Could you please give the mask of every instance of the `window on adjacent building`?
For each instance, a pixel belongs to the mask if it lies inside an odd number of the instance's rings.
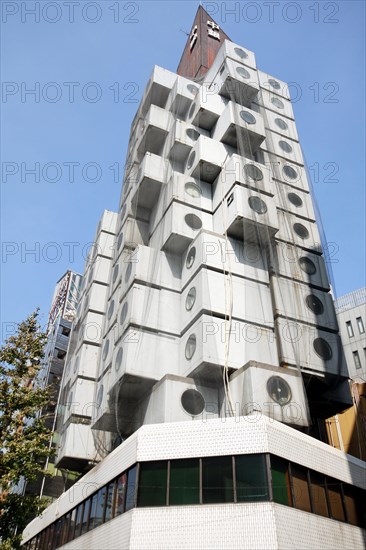
[[[61,334],[65,336],[69,336],[71,331],[72,330],[68,327],[62,326],[61,330]]]
[[[361,364],[360,357],[358,351],[354,351],[353,353],[352,351],[354,362],[356,369],[361,369],[362,365]]]
[[[341,486],[341,482],[337,480],[333,479],[328,479],[327,482],[328,498],[330,506],[331,516],[334,519],[341,521],[345,521],[345,515],[343,503],[343,498]]]
[[[289,479],[288,462],[278,457],[271,456],[271,472],[272,476],[273,496],[274,501],[281,504],[292,506],[292,500]]]
[[[361,317],[357,317],[356,320],[359,332],[361,334],[365,333],[365,330],[362,318]]]
[[[138,499],[137,506],[163,506],[166,504],[167,488],[167,461],[155,461],[153,462],[144,462],[140,464],[138,490]]]
[[[127,475],[127,484],[125,504],[125,512],[136,506],[136,478],[137,468],[138,467],[134,466],[128,470]]]
[[[269,494],[266,470],[266,462],[265,455],[244,455],[235,457],[236,484],[237,500],[239,502],[265,501],[269,500]]]
[[[346,324],[348,335],[349,337],[353,337],[354,335],[353,329],[351,321],[347,321]]]
[[[216,503],[233,502],[233,479],[232,456],[222,456],[220,457],[211,457],[202,459],[202,499],[204,504],[211,503]]]
[[[169,505],[199,504],[200,500],[199,481],[200,477],[199,466],[199,458],[192,458],[194,459],[172,460],[170,463]]]
[[[300,466],[291,464],[291,475],[294,504],[296,508],[304,511],[311,512],[311,506],[309,490],[308,478],[308,474],[307,469]]]
[[[311,482],[311,489],[313,508],[314,513],[322,516],[329,517],[328,505],[327,502],[326,491],[325,476],[321,474],[312,471],[310,474]]]

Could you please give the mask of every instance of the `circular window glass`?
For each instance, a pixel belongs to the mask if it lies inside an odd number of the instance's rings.
[[[122,325],[125,321],[127,316],[128,307],[128,303],[126,301],[123,305],[120,316],[120,322]]]
[[[276,107],[283,110],[284,106],[283,102],[279,99],[275,97],[274,97],[272,98],[271,99],[271,103]]]
[[[203,397],[201,393],[194,389],[188,389],[182,394],[181,399],[181,403],[185,411],[189,414],[193,416],[198,415],[202,413],[205,407],[205,402]]]
[[[280,83],[273,79],[269,79],[268,82],[269,84],[272,88],[277,90],[281,88]]]
[[[107,358],[109,350],[109,340],[108,338],[104,345],[102,355],[102,359],[105,360]]]
[[[298,174],[296,170],[291,166],[287,165],[286,164],[283,168],[283,173],[291,180],[296,180],[298,176]]]
[[[327,360],[331,359],[333,354],[330,346],[326,340],[322,338],[316,338],[313,343],[313,346],[315,351],[318,356],[325,360]]]
[[[304,240],[308,238],[309,238],[309,232],[307,228],[302,224],[298,223],[293,224],[293,228],[295,232],[300,238]]]
[[[189,116],[190,118],[193,117],[194,113],[195,113],[196,105],[193,103],[191,106],[189,113]]]
[[[309,258],[303,257],[299,259],[299,263],[300,267],[302,270],[303,271],[309,275],[312,275],[316,273],[316,266]]]
[[[100,385],[97,394],[97,399],[96,397],[97,403],[97,405],[100,406],[102,402],[104,390],[104,386],[102,385]]]
[[[186,310],[189,311],[192,309],[195,303],[196,299],[196,288],[194,287],[192,287],[189,291],[186,297],[185,306]]]
[[[288,125],[287,124],[283,119],[277,118],[275,120],[275,124],[282,130],[286,130],[288,129]]]
[[[248,79],[250,78],[250,74],[247,70],[242,67],[238,67],[237,66],[236,71],[242,78]]]
[[[318,297],[313,294],[311,294],[306,297],[305,301],[307,306],[314,314],[319,315],[323,313],[324,311],[324,307],[322,302]]]
[[[117,372],[120,368],[122,363],[123,355],[123,349],[121,346],[118,350],[115,361],[115,369]]]
[[[259,197],[255,196],[251,196],[248,200],[249,205],[252,210],[259,214],[263,214],[267,212],[267,207],[264,201]]]
[[[200,218],[197,215],[193,214],[187,214],[185,217],[185,222],[191,229],[195,230],[199,230],[202,226],[202,222]]]
[[[292,396],[291,393],[291,389],[287,381],[282,378],[278,376],[273,376],[268,379],[267,384],[267,391],[270,397],[276,402],[282,406],[290,402]]]
[[[119,266],[120,265],[116,264],[113,270],[113,273],[112,280],[114,284],[117,279],[119,271]]]
[[[185,185],[185,192],[190,196],[194,198],[198,198],[201,196],[202,192],[200,187],[196,184],[192,182],[187,182]]]
[[[119,250],[121,247],[123,240],[123,233],[122,231],[119,235],[117,242],[117,249]]]
[[[234,51],[240,58],[244,59],[248,58],[248,54],[242,49],[237,47],[235,49],[234,47]]]
[[[190,128],[189,127],[186,131],[187,136],[191,139],[193,140],[197,140],[200,136],[200,133],[194,129]]]
[[[193,166],[195,159],[196,154],[193,150],[189,157],[187,163],[187,169],[189,169]]]
[[[279,143],[280,148],[285,152],[287,153],[291,153],[293,149],[292,150],[292,146],[288,143],[284,141],[280,140]]]
[[[192,247],[188,253],[186,260],[186,268],[189,269],[193,266],[195,259],[196,255],[196,251],[195,247]]]
[[[192,94],[196,95],[198,91],[198,87],[192,84],[188,84],[187,86],[187,90]]]
[[[254,124],[256,123],[256,119],[253,114],[247,111],[241,111],[240,114],[241,118],[248,124]]]
[[[132,263],[130,262],[127,267],[125,275],[125,282],[129,282],[128,281],[131,275],[132,271]]]
[[[109,306],[107,315],[108,319],[109,320],[110,320],[113,314],[114,310],[115,303],[114,300],[112,300]]]
[[[256,181],[261,181],[263,178],[263,174],[259,168],[254,165],[250,164],[246,164],[248,165],[245,165],[244,169],[246,176]]]
[[[186,343],[185,352],[185,356],[187,360],[190,360],[193,356],[195,352],[196,348],[196,338],[195,334],[191,334],[188,339]]]
[[[303,202],[300,196],[295,193],[290,192],[287,196],[289,201],[295,206],[297,207],[301,207],[303,204]]]

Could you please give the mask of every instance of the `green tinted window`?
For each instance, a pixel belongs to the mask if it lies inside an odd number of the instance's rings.
[[[169,505],[192,504],[199,504],[199,459],[186,459],[184,460],[172,460],[170,463],[170,477],[169,500]]]
[[[265,455],[244,455],[235,457],[236,480],[237,502],[256,501],[264,501],[269,500],[269,491],[267,479]]]
[[[142,463],[140,464],[138,497],[138,506],[162,506],[166,504],[167,482],[167,461],[154,461],[156,462]]]
[[[216,503],[233,502],[233,483],[232,457],[218,457],[202,458],[202,495],[203,503]]]
[[[288,465],[287,461],[275,456],[271,456],[271,473],[272,477],[273,497],[274,501],[278,503],[291,506],[292,504],[291,494],[289,480],[288,469]]]

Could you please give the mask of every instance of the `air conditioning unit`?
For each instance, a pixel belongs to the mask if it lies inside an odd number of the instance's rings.
[[[153,387],[150,395],[141,405],[141,413],[143,416],[143,424],[150,424],[194,420],[206,421],[211,418],[219,418],[219,402],[218,389],[198,384],[193,379],[170,375],[167,375]]]
[[[302,378],[297,370],[276,367],[254,361],[250,361],[243,367],[230,376],[230,384],[231,406],[226,402],[226,409],[233,409],[235,416],[243,416],[251,414],[263,415],[288,424],[299,426],[309,426],[309,419],[307,401]]]

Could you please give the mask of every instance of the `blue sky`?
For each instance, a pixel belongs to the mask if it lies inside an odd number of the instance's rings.
[[[1,70],[2,74],[2,135],[1,228],[2,246],[1,315],[3,334],[7,323],[18,322],[38,306],[46,321],[55,282],[68,268],[82,272],[87,249],[103,209],[117,210],[130,124],[154,63],[175,72],[192,22],[199,2],[120,2],[111,0],[83,2],[2,2]],[[333,271],[336,295],[341,295],[365,285],[365,176],[364,167],[365,3],[360,1],[332,2],[275,2],[203,2],[204,6],[233,41],[255,52],[258,68],[283,80],[297,83],[292,88],[302,92],[294,107],[297,125],[305,155],[314,180],[314,189],[329,246],[329,259]]]

